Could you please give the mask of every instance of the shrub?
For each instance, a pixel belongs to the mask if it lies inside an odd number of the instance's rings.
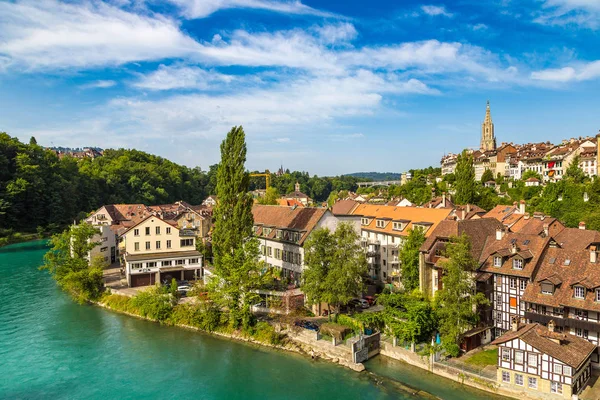
[[[160,322],[167,322],[173,311],[173,299],[171,295],[162,293],[159,287],[155,287],[141,292],[133,298],[131,304],[133,308],[135,308],[140,316],[156,320]]]
[[[132,298],[123,295],[106,293],[106,295],[102,297],[101,302],[105,304],[108,307],[115,310],[125,312],[134,312],[133,308],[131,304],[132,302]]]
[[[250,336],[256,340],[260,342],[266,343],[274,345],[278,345],[282,343],[282,335],[276,332],[273,326],[266,322],[258,322],[255,326],[250,329]]]

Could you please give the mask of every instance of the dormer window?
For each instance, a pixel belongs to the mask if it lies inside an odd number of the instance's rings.
[[[519,258],[515,258],[514,260],[513,258],[513,269],[522,270],[523,268],[523,260]]]
[[[600,302],[600,289],[596,289],[595,294],[595,301]]]
[[[542,283],[541,286],[541,293],[544,294],[548,294],[553,295],[554,285],[550,283]]]
[[[382,220],[376,220],[376,227],[379,228],[384,228],[386,223],[386,221]]]
[[[361,223],[364,227],[365,226],[369,224],[369,219],[367,218],[361,218]]]
[[[585,288],[581,286],[575,286],[574,289],[574,297],[578,299],[584,299],[585,297]]]
[[[502,257],[498,256],[495,256],[493,260],[493,263],[494,267],[501,267],[502,265]]]
[[[393,230],[402,231],[404,228],[405,226],[406,225],[400,222],[393,222]]]

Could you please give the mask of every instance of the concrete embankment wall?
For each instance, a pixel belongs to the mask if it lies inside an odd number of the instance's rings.
[[[438,363],[430,364],[429,359],[400,347],[382,341],[380,355],[405,362],[409,364],[426,370],[440,376],[481,390],[494,393],[503,396],[524,400],[539,400],[539,397],[532,397],[524,392],[512,390],[499,385],[496,381],[448,366]]]

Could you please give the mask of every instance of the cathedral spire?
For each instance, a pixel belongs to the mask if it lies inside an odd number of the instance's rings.
[[[481,151],[490,151],[496,149],[496,140],[494,132],[494,125],[492,121],[490,107],[490,103],[488,99],[486,107],[486,112],[483,124],[482,125],[481,138],[481,142],[480,147]]]

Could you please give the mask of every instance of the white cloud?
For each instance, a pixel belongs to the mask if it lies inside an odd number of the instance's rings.
[[[600,1],[596,0],[544,0],[543,9],[534,20],[534,22],[545,25],[554,25],[561,26],[572,25],[595,29],[600,28]]]
[[[479,23],[474,25],[473,24],[472,29],[475,31],[483,31],[488,29],[488,27],[487,25],[482,23]]]
[[[430,16],[444,16],[449,18],[453,17],[453,14],[446,11],[445,7],[443,6],[427,5],[423,5],[422,7],[421,5],[421,10],[426,14]]]
[[[139,80],[133,83],[132,86],[142,89],[157,90],[186,89],[201,89],[203,90],[229,83],[237,78],[233,76],[205,70],[198,67],[186,66],[170,66],[160,65],[158,69],[146,75],[142,75]]]
[[[80,88],[84,89],[105,88],[109,88],[114,86],[118,83],[112,80],[99,80],[97,81],[88,83],[80,86]]]
[[[585,81],[600,78],[600,60],[592,62],[586,63],[575,66],[570,66],[557,69],[548,69],[531,72],[531,78],[537,80],[557,82]]]
[[[256,9],[288,14],[309,15],[313,15],[323,17],[333,17],[335,14],[315,9],[304,4],[298,0],[283,1],[271,0],[167,0],[180,8],[184,16],[188,18],[204,18],[220,10],[238,8]]]
[[[277,138],[273,140],[277,143],[288,143],[292,140],[291,139],[287,137],[283,137],[281,138]]]
[[[15,2],[0,2],[0,56],[10,59],[10,64],[17,68],[25,67],[31,70],[45,69],[86,68],[124,64],[129,62],[161,59],[186,56],[197,50],[198,44],[192,39],[181,32],[177,23],[161,15],[143,15],[131,13],[106,3],[85,1],[81,4],[65,3],[54,0],[24,0]]]
[[[158,135],[168,131],[184,135],[213,137],[227,131],[228,127],[241,124],[255,132],[277,134],[283,129],[298,129],[317,123],[326,123],[337,118],[370,115],[382,106],[381,101],[385,93],[435,93],[436,91],[413,79],[405,82],[398,77],[378,74],[368,71],[359,71],[355,74],[341,78],[328,76],[318,77],[307,76],[298,78],[290,82],[280,83],[268,88],[257,88],[246,91],[233,91],[227,94],[209,95],[197,93],[176,95],[156,100],[141,98],[116,99],[110,105],[120,120],[134,123],[134,131]]]

